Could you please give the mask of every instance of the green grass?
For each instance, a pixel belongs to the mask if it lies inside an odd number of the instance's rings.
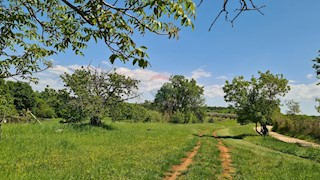
[[[115,130],[106,130],[101,128],[86,126],[82,127],[78,126],[62,125],[55,122],[49,122],[41,126],[37,124],[7,124],[3,126],[4,138],[0,144],[1,153],[0,166],[0,179],[49,179],[53,177],[57,179],[87,179],[91,178],[96,179],[103,177],[106,179],[121,179],[125,178],[136,179],[161,179],[164,173],[170,170],[172,165],[179,164],[181,158],[185,157],[187,151],[192,150],[198,139],[195,135],[202,131],[213,129],[214,125],[210,124],[182,125],[176,125],[160,123],[143,124],[125,123],[116,123],[112,125]],[[63,129],[63,132],[57,134],[56,129]]]
[[[172,166],[180,164],[183,157],[194,148],[198,141],[203,142],[192,164],[179,179],[217,179],[221,172],[221,163],[217,146],[218,140],[210,136],[216,129],[224,144],[230,148],[234,167],[236,171],[234,179],[318,179],[320,175],[320,149],[301,147],[297,145],[284,143],[270,138],[264,138],[256,135],[252,124],[240,126],[233,121],[218,121],[214,123],[179,125],[160,123],[114,123],[106,129],[96,127],[59,124],[57,120],[45,122],[43,126],[36,124],[4,124],[3,129],[3,139],[0,143],[1,156],[0,161],[0,179],[136,179],[162,179],[165,173],[170,171]],[[196,135],[205,131],[205,135],[201,138]],[[58,128],[64,131],[56,132]]]
[[[190,168],[183,174],[180,179],[192,179],[196,180],[203,179],[217,179],[219,175],[221,172],[221,162],[219,158],[220,151],[217,147],[218,140],[214,138],[210,135],[198,139],[201,143],[201,147],[197,155],[195,156],[194,161]]]
[[[229,121],[228,128],[218,131],[218,135],[223,137],[224,143],[231,149],[231,153],[234,165],[237,171],[235,175],[235,179],[318,179],[320,176],[320,165],[319,161],[320,157],[320,150],[318,149],[307,147],[301,147],[295,144],[290,144],[279,141],[270,137],[265,138],[257,135],[253,129],[254,125],[252,124],[241,126],[234,123],[232,126]]]

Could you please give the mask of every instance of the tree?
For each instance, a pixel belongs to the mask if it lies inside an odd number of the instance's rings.
[[[103,41],[111,53],[109,58],[112,64],[117,59],[124,62],[131,60],[133,64],[137,64],[141,67],[146,67],[148,64],[146,50],[146,46],[138,46],[133,39],[133,34],[140,34],[151,33],[159,35],[164,35],[170,38],[177,38],[181,26],[193,26],[191,19],[195,17],[196,4],[191,0],[180,0],[176,1],[172,0],[128,0],[122,1],[114,0],[113,2],[102,0],[45,0],[41,1],[29,0],[8,0],[6,1],[0,1],[0,55],[1,59],[0,64],[0,79],[16,76],[24,78],[33,79],[32,74],[36,72],[42,71],[52,66],[52,63],[48,60],[51,55],[70,49],[76,53],[82,55],[82,49],[86,48],[89,41]],[[224,0],[221,12],[217,15],[210,28],[224,12],[227,20],[229,12],[235,10],[235,14],[230,21],[232,25],[242,12],[253,10],[259,11],[263,6],[259,7],[254,4],[254,0],[240,0],[237,6],[234,1]],[[204,0],[199,0],[199,6]],[[174,24],[175,21],[180,24]],[[173,17],[174,21],[170,21]],[[230,10],[230,7],[235,9]]]
[[[10,93],[10,91],[7,84],[6,84],[5,80],[0,79],[0,141],[2,138],[2,123],[6,121],[6,117],[11,116],[16,114],[15,108],[13,102],[14,99]]]
[[[177,112],[185,113],[189,111],[193,111],[194,113],[198,112],[200,118],[200,113],[199,108],[204,106],[204,101],[203,94],[204,92],[203,87],[198,86],[196,81],[193,79],[190,80],[185,78],[186,77],[180,75],[176,75],[170,77],[170,82],[164,84],[157,93],[155,97],[155,105],[157,105],[163,113],[167,113],[171,115]]]
[[[69,92],[68,93],[67,89],[63,89],[57,90],[47,87],[44,91],[42,91],[40,95],[41,99],[45,100],[48,105],[53,108],[57,117],[68,119],[71,117],[75,117],[71,110],[70,111],[70,106],[69,104],[72,99]]]
[[[105,113],[107,107],[113,106],[119,103],[127,100],[132,99],[138,96],[135,91],[138,89],[138,85],[139,81],[119,74],[113,71],[104,72],[100,69],[94,68],[89,66],[89,67],[76,70],[72,75],[66,74],[61,76],[66,86],[71,93],[75,95],[72,100],[74,107],[80,111],[85,115],[89,116],[91,125],[96,125],[98,126],[102,124],[101,120]]]
[[[249,80],[245,80],[243,76],[235,77],[230,84],[228,80],[223,88],[225,94],[224,98],[226,102],[230,102],[235,109],[238,116],[237,120],[241,124],[246,124],[252,122],[256,124],[256,131],[261,135],[268,135],[268,130],[266,126],[268,121],[272,120],[271,118],[273,113],[279,106],[280,102],[279,97],[284,95],[291,89],[288,85],[288,81],[281,75],[273,75],[268,71],[264,73],[259,72],[260,77],[256,78],[254,76]],[[262,132],[260,133],[257,129],[257,125],[259,122],[262,127]]]
[[[313,60],[314,64],[313,67],[316,71],[316,73],[319,80],[320,78],[320,50],[317,58],[316,56],[315,60],[314,58]]]
[[[28,83],[22,82],[17,82],[7,81],[8,88],[14,99],[14,104],[17,110],[20,111],[24,110],[22,111],[32,110],[36,103],[35,96],[34,92],[32,88]]]
[[[294,101],[295,100],[288,100],[290,101],[286,101],[286,104],[288,108],[287,113],[287,114],[292,115],[296,115],[300,113],[301,113],[300,107],[299,103]]]
[[[54,108],[49,105],[46,100],[42,98],[40,93],[39,92],[35,92],[36,94],[35,103],[36,101],[34,108],[32,110],[35,116],[39,118],[52,118],[56,117],[55,111]]]
[[[316,98],[316,102],[318,102],[319,104],[319,106],[316,106],[316,109],[318,113],[320,113],[320,98]]]
[[[146,67],[148,64],[147,60],[148,56],[145,52],[146,47],[142,46],[138,47],[132,38],[133,33],[144,34],[148,32],[160,35],[165,35],[170,38],[174,38],[178,37],[179,27],[168,21],[168,17],[180,21],[181,26],[193,26],[191,18],[195,17],[195,4],[190,0],[181,0],[177,1],[167,0],[162,1],[156,0],[147,1],[143,0],[139,0],[135,1],[127,0],[123,2],[114,1],[113,3],[102,0],[76,0],[72,1],[64,0],[45,0],[41,1],[19,0],[10,0],[6,1],[0,1],[0,55],[1,59],[0,66],[0,79],[15,76],[20,76],[24,78],[32,78],[32,73],[44,70],[50,67],[51,63],[48,59],[48,57],[59,52],[63,52],[68,49],[72,49],[76,54],[82,54],[81,50],[85,48],[90,40],[96,41],[101,40],[105,43],[107,48],[111,51],[110,61],[113,63],[116,58],[124,62],[132,60],[133,64],[137,63],[142,67]]]
[[[314,62],[313,68],[316,70],[317,78],[320,79],[320,50],[318,56],[319,57],[317,57],[313,60]],[[320,105],[318,106],[316,106],[316,110],[320,113]],[[320,98],[316,98],[316,102],[319,102],[320,104]],[[319,86],[319,83],[318,84]]]

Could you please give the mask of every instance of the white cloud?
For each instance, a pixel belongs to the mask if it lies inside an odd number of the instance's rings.
[[[57,75],[61,75],[65,73],[71,74],[71,72],[72,74],[74,70],[79,69],[83,66],[81,66],[76,64],[74,65],[65,66],[59,65],[55,65],[51,68],[47,70],[49,71],[43,72],[43,74],[45,73],[49,73],[49,74],[51,73]]]
[[[289,80],[289,84],[297,83],[297,81],[293,80]]]
[[[229,77],[223,75],[221,76],[216,77],[216,79],[221,80],[227,80],[228,78]]]
[[[209,85],[211,86],[206,86],[204,89],[204,95],[211,98],[216,97],[223,97],[224,95],[223,88],[222,90],[223,85]]]
[[[291,84],[291,89],[283,99],[288,99],[286,100],[292,99],[298,101],[308,101],[312,100],[312,101],[316,98],[320,96],[319,91],[320,93],[320,86],[316,83],[312,83],[310,84]]]
[[[198,79],[205,77],[211,77],[211,73],[204,70],[200,68],[201,69],[198,69],[192,72],[192,74],[191,78]]]
[[[128,76],[135,79],[140,80],[139,87],[139,92],[143,94],[143,98],[142,96],[141,98],[153,99],[158,90],[162,87],[163,84],[169,81],[170,75],[169,73],[162,72],[158,72],[145,69],[135,69],[133,70],[126,68],[121,67],[116,70],[117,73]]]
[[[163,84],[169,81],[170,74],[165,72],[158,72],[150,70],[144,69],[130,69],[121,67],[115,70],[117,73],[122,74],[135,79],[140,80],[139,87],[139,92],[142,93],[152,99],[156,93],[158,89],[160,89]],[[39,78],[38,84],[31,84],[34,89],[40,91],[44,90],[48,85],[54,89],[60,89],[64,88],[63,82],[59,76],[65,73],[73,73],[76,69],[80,69],[82,65],[73,64],[75,65],[69,65],[65,66],[61,65],[56,65],[52,68],[51,68],[46,71],[39,73],[35,73],[35,77]],[[110,68],[100,68],[97,70],[109,70]]]
[[[307,79],[313,79],[314,75],[313,74],[309,74],[305,77],[307,77]]]

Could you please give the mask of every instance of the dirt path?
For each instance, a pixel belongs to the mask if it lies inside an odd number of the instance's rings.
[[[188,166],[190,166],[192,162],[194,157],[198,152],[201,146],[201,142],[198,142],[193,151],[189,152],[187,156],[187,158],[182,159],[182,163],[180,165],[174,166],[172,167],[173,173],[167,173],[168,175],[162,180],[173,180],[177,179],[178,175],[179,177],[183,171],[187,170]]]
[[[220,157],[222,164],[223,171],[220,175],[219,179],[233,179],[232,176],[232,175],[235,171],[233,167],[232,166],[232,162],[231,157],[229,153],[230,152],[229,148],[225,146],[221,140],[220,140],[215,131],[213,134],[213,137],[218,138],[219,143],[218,144],[218,148],[220,151]]]
[[[279,140],[284,142],[291,143],[299,144],[301,146],[311,147],[320,148],[320,144],[315,144],[317,143],[310,142],[303,140],[287,136],[274,132],[271,131],[272,127],[273,126],[267,126],[269,130],[269,135]],[[258,127],[258,131],[262,130],[261,129],[261,127]]]

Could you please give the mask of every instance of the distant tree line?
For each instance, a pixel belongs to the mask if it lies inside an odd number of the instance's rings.
[[[49,87],[45,88],[42,92],[34,91],[28,83],[7,81],[3,79],[0,80],[0,107],[1,119],[10,122],[29,121],[30,119],[28,112],[33,114],[39,118],[63,118],[62,122],[67,123],[75,123],[87,121],[92,125],[98,126],[102,124],[102,119],[108,117],[115,121],[125,120],[135,122],[160,122],[162,121],[176,123],[196,123],[204,121],[206,114],[203,95],[203,87],[198,86],[194,79],[189,80],[182,76],[172,76],[169,83],[164,84],[157,94],[154,102],[147,102],[140,104],[128,103],[127,100],[134,99],[140,95],[137,93],[139,81],[123,75],[116,73],[115,70],[104,71],[100,69],[89,66],[76,70],[71,74],[63,74],[61,77],[65,85],[65,89],[56,90]]]

